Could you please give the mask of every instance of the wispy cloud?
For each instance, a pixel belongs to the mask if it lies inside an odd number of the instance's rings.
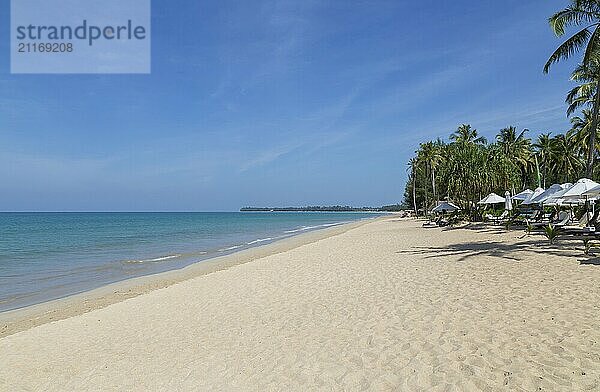
[[[275,161],[281,157],[293,151],[302,146],[302,144],[293,144],[289,145],[285,145],[273,147],[265,150],[259,151],[253,156],[247,160],[242,163],[239,169],[239,173],[243,173],[249,170],[269,164]]]

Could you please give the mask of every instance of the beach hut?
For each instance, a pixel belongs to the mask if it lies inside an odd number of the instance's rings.
[[[505,203],[505,198],[502,197],[494,193],[491,193],[477,203],[480,205],[487,205]]]
[[[459,211],[461,209],[460,208],[452,203],[445,201],[444,201],[437,203],[439,204],[430,211],[433,213],[442,213]]]

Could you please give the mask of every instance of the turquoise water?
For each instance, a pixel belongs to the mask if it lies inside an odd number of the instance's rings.
[[[304,232],[360,219],[372,218],[374,214],[356,213],[0,213],[0,311],[10,310],[66,296],[125,279],[181,268],[192,263],[250,247],[264,244]]]

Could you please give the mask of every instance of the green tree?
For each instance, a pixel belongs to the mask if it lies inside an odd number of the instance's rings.
[[[422,154],[421,155],[423,161],[426,166],[427,171],[431,178],[432,189],[433,199],[438,201],[438,197],[436,187],[436,170],[442,161],[441,148],[443,143],[439,140],[435,142],[428,142],[421,144],[420,150]]]
[[[516,186],[520,187],[526,183],[528,175],[532,172],[533,165],[531,141],[525,137],[526,129],[517,134],[516,128],[512,126],[500,130],[496,138],[497,142],[497,146],[503,159],[503,165],[509,172],[514,174],[518,171],[520,184],[510,180],[510,176],[505,175],[505,189],[512,188]]]
[[[569,58],[579,52],[583,52],[582,67],[588,71],[597,64],[600,51],[600,0],[571,0],[569,6],[553,15],[549,19],[550,26],[558,37],[564,36],[567,28],[577,28],[578,31],[563,42],[552,54],[544,66],[544,73],[548,72],[552,64]],[[587,150],[586,171],[586,176],[592,177],[595,154],[595,144],[596,130],[598,126],[598,116],[600,108],[600,84],[596,77],[596,87],[595,98],[593,102],[592,119],[590,130],[589,143]]]
[[[546,182],[548,174],[548,170],[551,164],[551,155],[552,151],[551,140],[551,133],[543,133],[538,136],[537,141],[533,145],[539,160],[538,162],[542,168],[542,183],[544,188],[546,188]]]
[[[458,128],[454,133],[450,135],[450,139],[454,142],[459,145],[482,145],[486,144],[486,138],[479,136],[477,130],[472,128],[470,124],[461,124]]]
[[[576,150],[571,139],[567,138],[565,134],[559,134],[552,139],[551,144],[551,158],[554,172],[556,173],[561,182],[567,182],[572,178],[578,174],[582,166],[582,162],[579,155]]]
[[[593,121],[592,120],[592,112],[588,109],[583,109],[581,115],[582,116],[574,116],[570,118],[571,128],[566,135],[570,141],[575,151],[580,154],[584,154],[590,143],[590,137],[592,134],[591,130]],[[600,147],[599,143],[600,139],[598,133],[598,129],[596,129],[594,140],[595,142],[595,150],[597,151]]]
[[[416,178],[418,167],[418,162],[416,158],[411,158],[408,163],[410,174],[409,183],[411,183],[411,188],[412,204],[415,214],[418,215],[417,199],[416,190]]]

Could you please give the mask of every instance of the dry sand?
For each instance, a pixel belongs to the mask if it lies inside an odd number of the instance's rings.
[[[562,391],[600,390],[600,261],[584,257],[576,243],[549,247],[541,236],[516,238],[522,234],[495,229],[422,229],[419,222],[389,218],[355,226],[344,232],[245,263],[186,280],[76,316],[32,328],[0,338],[0,390],[137,390],[141,391],[176,390],[414,390]]]

